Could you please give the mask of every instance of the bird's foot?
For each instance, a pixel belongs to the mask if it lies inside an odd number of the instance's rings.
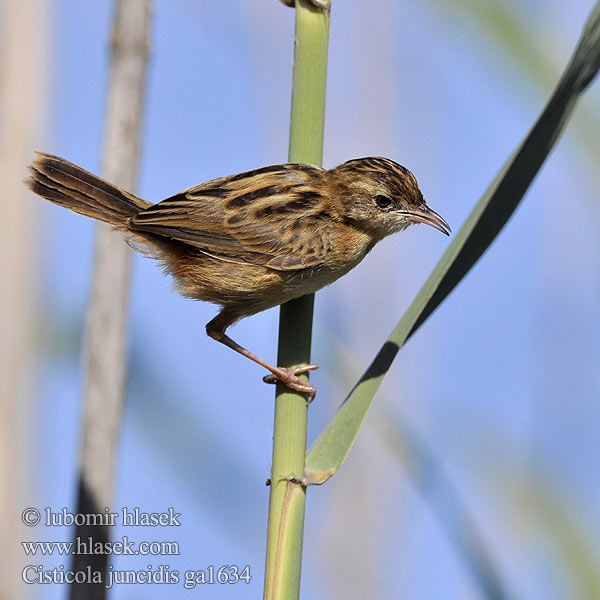
[[[283,383],[289,388],[296,391],[306,393],[309,399],[309,404],[313,401],[316,394],[316,389],[308,382],[302,380],[296,375],[314,370],[318,368],[318,364],[305,364],[290,368],[280,367],[274,367],[271,373],[263,378],[263,382],[272,384],[278,381]]]

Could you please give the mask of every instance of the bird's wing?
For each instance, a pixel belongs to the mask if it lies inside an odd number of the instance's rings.
[[[167,199],[140,212],[130,220],[130,228],[134,231],[152,233],[188,244],[211,256],[226,261],[259,265],[278,270],[293,270],[314,267],[322,262],[331,245],[328,223],[331,215],[323,211],[323,199],[315,184],[324,171],[316,166],[291,165],[276,165],[207,182]]]

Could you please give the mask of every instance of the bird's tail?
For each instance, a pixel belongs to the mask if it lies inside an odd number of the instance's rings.
[[[79,214],[100,220],[122,228],[126,228],[128,219],[152,204],[122,190],[74,164],[58,156],[37,152],[35,161],[29,167],[30,177],[25,181],[32,191],[46,199]]]

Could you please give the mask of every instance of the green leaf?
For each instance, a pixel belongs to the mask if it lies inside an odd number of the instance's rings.
[[[597,2],[586,24],[569,64],[540,117],[524,140],[502,168],[455,237],[412,303],[375,358],[326,428],[317,439],[307,454],[305,476],[307,484],[322,484],[338,470],[348,454],[373,399],[398,351],[457,285],[494,240],[515,210],[555,144],[578,100],[600,68],[600,2]]]

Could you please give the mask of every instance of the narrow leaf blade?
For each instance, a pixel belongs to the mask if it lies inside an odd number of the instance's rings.
[[[540,117],[522,143],[504,165],[453,240],[427,280],[371,364],[307,454],[305,476],[308,484],[322,484],[337,471],[347,456],[374,397],[398,351],[413,334],[453,290],[491,244],[518,206],[555,144],[579,98],[597,74],[600,67],[600,0],[588,19],[568,66]]]

